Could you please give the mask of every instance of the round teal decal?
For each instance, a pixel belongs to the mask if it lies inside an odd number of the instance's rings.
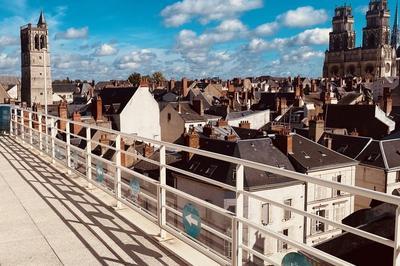
[[[285,255],[282,261],[282,266],[312,266],[311,264],[305,256],[299,253],[293,252],[292,252]]]
[[[104,173],[103,164],[102,162],[98,162],[96,166],[96,178],[97,182],[102,183],[103,183],[104,179]]]

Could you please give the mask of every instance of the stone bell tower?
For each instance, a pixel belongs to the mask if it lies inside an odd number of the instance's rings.
[[[46,99],[45,92],[47,88],[47,104],[52,104],[52,85],[50,59],[48,31],[47,24],[43,12],[41,12],[38,22],[36,26],[30,24],[21,27],[20,33],[21,41],[21,93],[20,98],[22,102],[26,102],[28,106],[32,106],[35,103],[45,104]]]

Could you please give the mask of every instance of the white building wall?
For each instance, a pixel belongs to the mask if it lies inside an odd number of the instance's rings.
[[[124,133],[131,134],[136,134],[139,136],[151,139],[161,140],[160,112],[158,104],[150,92],[148,88],[141,87],[137,90],[124,109],[120,115],[120,131]]]
[[[290,213],[290,219],[286,220],[284,218],[284,210],[278,207],[271,205],[265,205],[265,203],[255,199],[248,199],[248,203],[247,207],[248,213],[248,217],[252,222],[265,224],[265,227],[274,231],[282,233],[287,228],[289,238],[302,243],[304,239],[304,219],[301,215]],[[283,204],[286,200],[292,200],[292,206],[300,210],[304,210],[305,204],[305,184],[297,184],[295,185],[272,189],[255,192],[252,193]],[[279,241],[271,237],[262,235],[256,230],[250,228],[248,231],[249,246],[252,247],[257,244],[258,248],[258,251],[270,257],[276,261],[281,261],[284,255],[289,252],[295,251],[289,245],[288,249],[283,249]],[[253,262],[257,263],[258,262],[257,258],[253,258]],[[263,245],[264,250],[260,249],[260,244]]]
[[[307,211],[314,214],[322,216],[324,215],[325,218],[339,222],[344,218],[354,212],[354,196],[342,191],[339,192],[333,189],[314,184],[308,183],[307,188]],[[341,183],[348,185],[355,185],[355,176],[356,166],[350,166],[339,168],[309,173],[308,175],[314,177],[330,181],[336,181],[339,176],[341,177]],[[307,235],[306,240],[307,244],[313,245],[330,238],[341,233],[342,231],[327,225],[319,226],[318,228],[324,230],[318,230],[317,226],[318,222],[307,219],[306,228],[306,233]]]
[[[270,122],[270,110],[266,110],[264,111],[258,111],[250,115],[249,115],[235,119],[230,119],[229,118],[228,123],[230,126],[239,127],[240,122],[245,121],[249,121],[251,129],[255,129],[257,130],[264,126],[266,124]]]

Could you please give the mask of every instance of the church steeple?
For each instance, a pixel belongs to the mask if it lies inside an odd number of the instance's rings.
[[[40,27],[45,27],[47,26],[43,11],[41,11],[37,26]]]
[[[394,22],[391,39],[391,44],[392,48],[393,48],[397,49],[398,45],[399,36],[398,19],[398,2],[397,0],[396,6]]]

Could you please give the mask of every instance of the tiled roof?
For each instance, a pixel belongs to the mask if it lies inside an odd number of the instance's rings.
[[[354,159],[365,149],[372,139],[372,138],[367,137],[355,136],[336,134],[327,133],[325,132],[318,142],[323,146],[325,137],[332,138],[332,150],[342,154],[350,158]]]

